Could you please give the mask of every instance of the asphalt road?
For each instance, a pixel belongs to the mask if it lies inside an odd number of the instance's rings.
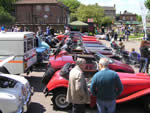
[[[50,97],[45,98],[45,97],[42,91],[43,91],[44,87],[44,86],[41,82],[41,80],[46,68],[42,64],[41,68],[35,70],[27,76],[28,75],[23,75],[21,76],[25,76],[29,81],[32,87],[33,85],[34,89],[34,94],[31,99],[31,103],[30,105],[27,113],[71,113],[70,109],[69,111],[59,111],[53,110],[53,105],[52,105]],[[117,105],[117,113],[146,113],[143,108],[138,102],[134,101],[135,102],[131,102],[120,104]],[[135,43],[135,41],[133,42],[129,41],[131,42],[126,42],[126,46],[127,46],[129,50],[132,47],[137,47],[137,50],[139,46],[139,42]],[[85,108],[87,109],[87,113],[96,113],[96,108],[94,109],[90,109],[89,107]],[[106,45],[110,43],[103,41]]]

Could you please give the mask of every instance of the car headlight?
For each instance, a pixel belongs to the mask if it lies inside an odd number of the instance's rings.
[[[27,96],[27,91],[25,86],[22,86],[22,92],[23,96],[27,97],[25,96]]]

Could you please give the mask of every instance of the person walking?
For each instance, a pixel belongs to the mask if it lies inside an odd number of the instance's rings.
[[[98,110],[98,113],[115,113],[116,109],[116,97],[120,95],[123,90],[123,86],[117,73],[109,69],[108,70],[109,60],[106,58],[101,58],[99,62],[99,67],[100,71],[95,74],[92,79],[90,90],[92,94],[92,95],[96,96],[97,100],[96,102]]]
[[[146,73],[144,72],[148,73],[149,71],[149,60],[150,58],[149,53],[150,53],[148,49],[148,47],[150,44],[147,40],[143,40],[141,41],[140,50],[141,57],[140,60],[140,67],[139,72],[141,72]]]
[[[67,93],[66,101],[73,104],[72,111],[72,113],[85,113],[85,104],[89,103],[90,101],[90,97],[86,82],[83,72],[83,70],[85,67],[85,63],[86,63],[85,59],[81,58],[77,58],[76,65],[70,72],[69,75],[69,84],[68,88]]]
[[[51,35],[51,32],[49,26],[47,26],[46,29],[46,35],[49,36]]]
[[[129,29],[126,29],[125,32],[126,41],[130,40],[129,39],[130,32]]]

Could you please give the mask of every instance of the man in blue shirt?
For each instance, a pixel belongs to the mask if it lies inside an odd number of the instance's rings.
[[[117,73],[109,69],[108,70],[109,60],[106,58],[101,58],[99,62],[99,67],[100,71],[96,73],[92,79],[90,90],[93,95],[96,96],[97,100],[97,101],[96,104],[97,102],[98,113],[115,113],[116,109],[116,97],[120,95],[123,90],[123,86]]]

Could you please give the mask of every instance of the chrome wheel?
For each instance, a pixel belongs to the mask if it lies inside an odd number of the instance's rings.
[[[62,109],[65,110],[70,108],[71,106],[71,104],[67,102],[66,101],[66,92],[64,91],[59,92],[55,93],[53,97],[53,101],[54,107],[58,109]]]

